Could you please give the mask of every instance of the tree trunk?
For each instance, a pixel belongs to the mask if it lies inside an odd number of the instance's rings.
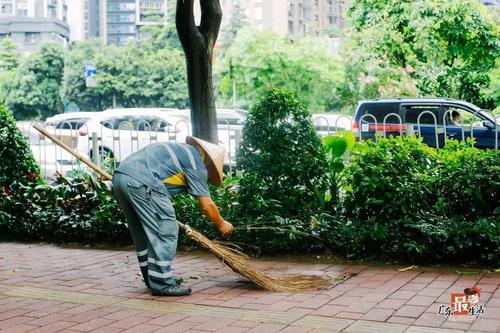
[[[184,50],[186,59],[188,84],[191,113],[191,119],[193,135],[197,137],[216,144],[218,143],[217,123],[212,76],[212,65],[213,49],[219,32],[222,16],[219,0],[200,0],[201,12],[201,21],[200,26],[196,26],[193,11],[194,0],[177,0],[176,25],[181,44]]]

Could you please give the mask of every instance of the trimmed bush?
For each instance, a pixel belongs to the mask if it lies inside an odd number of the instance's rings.
[[[272,89],[251,111],[243,131],[242,144],[237,158],[238,166],[244,171],[240,185],[240,202],[246,214],[253,216],[267,216],[278,215],[286,217],[310,213],[319,207],[314,190],[320,188],[324,191],[324,176],[326,168],[325,153],[321,140],[315,130],[308,111],[292,94]]]
[[[37,164],[33,157],[29,146],[20,130],[17,128],[15,120],[11,112],[0,104],[0,186],[8,185],[17,180],[23,179],[29,174],[34,173],[38,173],[39,169]]]
[[[323,235],[334,250],[355,258],[400,258],[412,261],[474,261],[500,263],[500,153],[493,151],[478,150],[467,143],[451,142],[446,149],[437,150],[424,145],[419,138],[399,137],[360,143],[353,153],[347,172],[346,185],[348,189],[343,205],[343,213],[336,217],[322,216],[327,228]]]

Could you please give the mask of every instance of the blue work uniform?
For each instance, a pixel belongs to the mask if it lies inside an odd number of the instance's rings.
[[[195,196],[210,197],[208,185],[208,173],[200,154],[196,148],[187,144],[165,143],[154,143],[130,155],[119,165],[113,178],[114,193],[126,216],[129,228],[137,253],[140,268],[146,284],[153,290],[160,290],[175,285],[171,270],[171,264],[176,252],[178,233],[178,227],[174,208],[170,199],[172,195],[185,192]]]

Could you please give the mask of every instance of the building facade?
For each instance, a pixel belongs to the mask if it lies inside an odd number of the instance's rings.
[[[100,36],[100,19],[99,21],[100,0],[68,0],[68,23],[70,27],[70,41],[81,41],[85,39],[94,37],[95,38]]]
[[[140,36],[139,31],[141,26],[166,23],[168,9],[173,5],[175,6],[175,2],[171,0],[100,0],[100,35],[106,44],[123,45],[130,43],[137,42]]]
[[[66,0],[0,0],[0,39],[8,35],[14,43],[18,45],[21,52],[27,54],[36,51],[40,45],[46,42],[53,42],[60,43],[65,45],[69,39],[69,27],[67,23],[67,5]]]
[[[310,35],[320,36],[329,35],[337,35],[336,31],[340,31],[344,28],[347,5],[346,0],[221,0],[221,5],[224,13],[223,22],[223,26],[228,24],[230,20],[230,16],[238,2],[248,22],[264,30],[268,29],[273,31],[283,37],[288,37],[295,39]]]

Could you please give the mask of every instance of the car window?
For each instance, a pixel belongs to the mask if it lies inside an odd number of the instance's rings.
[[[115,116],[117,117],[112,117],[105,119],[104,119],[99,123],[103,126],[109,129],[130,131],[135,130],[136,130],[137,126],[137,121],[131,116]]]
[[[367,103],[362,105],[361,114],[364,115],[370,115],[374,116],[378,124],[382,124],[384,122],[384,118],[388,115],[392,113],[399,114],[399,104],[395,103]],[[385,121],[386,123],[399,124],[401,120],[396,116],[393,115],[388,117]],[[363,122],[374,123],[373,117],[367,116],[363,116]]]
[[[442,124],[443,122],[439,114],[440,109],[440,105],[404,105],[405,115],[405,122],[415,124],[419,123],[422,124],[428,124],[432,125],[436,124]]]
[[[168,132],[170,129],[171,124],[166,120],[159,117],[153,116],[148,116],[150,117],[145,117],[141,120],[146,122],[144,128],[139,130],[151,131]]]
[[[88,119],[89,118],[79,118],[77,119],[72,119],[59,122],[56,127],[57,129],[76,130],[80,129],[83,125],[85,125]]]
[[[457,106],[445,106],[444,108],[446,124],[449,125],[469,125],[473,123],[473,122],[477,122],[482,120],[480,117],[476,116],[468,110]]]

